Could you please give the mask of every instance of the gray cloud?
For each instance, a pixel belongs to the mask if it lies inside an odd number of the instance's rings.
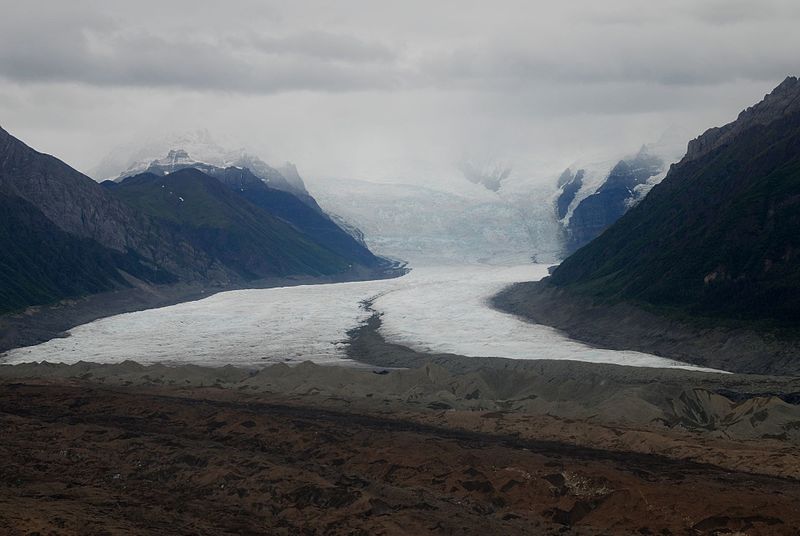
[[[666,48],[663,42],[654,43],[643,40],[633,47],[620,43],[615,47],[608,46],[604,49],[567,50],[556,58],[546,49],[529,49],[511,46],[488,48],[462,49],[443,57],[431,59],[422,66],[431,84],[454,88],[466,86],[487,89],[515,89],[543,83],[583,84],[644,83],[670,86],[679,85],[691,86],[729,82],[740,79],[759,80],[774,80],[798,70],[800,62],[793,50],[788,49],[775,54],[734,45],[725,51],[697,49],[692,42],[678,40]]]
[[[554,4],[515,0],[500,0],[496,3],[450,0],[379,3],[369,0],[324,1],[234,0],[227,2],[80,0],[69,2],[0,0],[0,124],[29,137],[30,141],[88,169],[110,146],[156,129],[208,128],[215,132],[236,134],[266,157],[296,160],[308,173],[405,180],[418,175],[426,182],[449,173],[460,177],[457,165],[465,155],[487,152],[520,172],[562,169],[581,153],[629,152],[674,123],[694,132],[730,119],[789,74],[800,73],[799,4],[794,0],[679,0],[643,4],[641,0],[573,1]]]
[[[756,2],[748,0],[709,0],[702,2],[697,2],[688,10],[692,15],[702,22],[718,25],[742,25],[779,20],[783,21],[800,19],[800,6],[795,2],[789,2],[781,0],[763,0]]]
[[[324,34],[301,35],[268,41],[262,38],[246,43],[241,40],[202,40],[190,38],[168,38],[144,32],[113,33],[106,30],[67,28],[48,32],[49,38],[24,47],[18,46],[20,36],[7,33],[0,34],[0,75],[10,80],[36,82],[76,82],[101,86],[151,87],[155,86],[180,87],[195,90],[223,90],[262,93],[297,90],[343,91],[394,87],[397,73],[379,64],[365,67],[360,63],[391,57],[388,49],[370,46],[355,39]]]
[[[425,40],[415,40],[412,54],[402,47],[352,33],[351,27],[333,31],[281,24],[243,30],[231,24],[197,25],[189,28],[164,26],[146,20],[121,21],[106,4],[81,4],[84,8],[62,9],[42,22],[38,10],[16,5],[0,23],[0,75],[9,80],[34,82],[65,81],[101,86],[162,87],[268,93],[299,90],[344,92],[371,89],[395,90],[418,87],[489,90],[523,89],[535,83],[602,84],[613,82],[639,82],[667,85],[717,84],[742,79],[773,80],[800,68],[796,52],[800,39],[793,30],[800,8],[774,0],[755,5],[750,1],[734,0],[721,3],[690,3],[670,13],[657,6],[653,12],[640,8],[581,12],[572,20],[573,12],[553,12],[553,17],[565,17],[562,26],[541,27],[539,32],[470,32],[473,28],[445,28],[440,37],[429,34]],[[390,41],[402,43],[407,37],[401,32],[387,32]],[[628,1],[620,0],[620,7],[631,7]]]
[[[341,35],[318,31],[313,31],[293,34],[285,37],[261,36],[251,36],[250,39],[232,38],[232,42],[245,47],[251,46],[270,54],[288,54],[338,62],[391,62],[397,58],[397,53],[385,45],[374,42],[367,42],[356,37],[348,35]]]
[[[717,25],[765,23],[800,19],[800,6],[792,0],[710,0],[697,1],[689,0],[673,0],[669,2],[653,3],[644,7],[636,0],[617,0],[612,3],[595,3],[577,2],[572,6],[571,15],[575,20],[599,24],[626,26],[639,26],[646,25],[651,27],[666,26],[686,27],[688,23],[695,22]]]

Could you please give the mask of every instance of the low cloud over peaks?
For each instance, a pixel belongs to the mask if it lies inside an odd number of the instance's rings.
[[[553,161],[553,170],[562,169],[579,152],[625,151],[656,135],[670,124],[682,124],[692,132],[730,119],[788,75],[800,72],[800,34],[796,30],[800,12],[795,0],[703,2],[680,0],[644,6],[638,0],[586,1],[542,5],[519,0],[503,0],[498,4],[459,1],[376,3],[365,0],[280,2],[269,0],[238,0],[201,6],[187,0],[131,2],[90,0],[71,3],[0,0],[0,121],[74,162],[91,168],[101,156],[91,152],[123,143],[132,130],[208,128],[218,134],[230,133],[328,176],[387,177],[403,165],[402,180],[410,180],[408,168],[447,170],[457,179],[461,174],[452,162],[488,147],[503,149],[516,173],[524,173],[518,160]]]

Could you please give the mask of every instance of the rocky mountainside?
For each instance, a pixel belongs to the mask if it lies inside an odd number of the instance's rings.
[[[230,168],[230,174],[249,174],[251,186],[248,190],[225,182],[222,169],[207,165],[203,170],[220,175],[218,179],[197,170],[188,153],[175,150],[157,164],[158,174],[149,173],[104,187],[54,157],[35,151],[0,128],[0,239],[1,313],[78,296],[138,285],[180,282],[223,285],[264,277],[358,273],[361,278],[388,265],[331,221],[313,201],[304,202],[290,193],[268,187],[265,181],[242,169]],[[250,201],[248,195],[261,196]]]
[[[94,181],[54,157],[35,151],[0,128],[0,193],[26,200],[40,211],[51,222],[63,231],[78,237],[90,239],[105,247],[124,253],[131,249],[150,262],[156,263],[176,273],[189,276],[198,267],[186,261],[186,257],[197,254],[184,244],[176,244],[154,227],[148,218],[131,210],[108,193]]]
[[[314,199],[309,195],[310,202],[300,200],[297,196],[285,191],[269,187],[265,181],[255,175],[247,168],[229,167],[231,168],[213,170],[210,174],[249,202],[270,214],[290,224],[317,243],[352,262],[368,267],[379,267],[386,261],[374,255],[361,240],[355,239],[351,232],[359,236],[357,230],[346,231],[319,208]]]
[[[227,280],[226,270],[180,237],[171,235],[150,218],[132,209],[112,196],[94,181],[54,157],[35,151],[0,128],[0,193],[3,209],[0,225],[4,228],[2,255],[3,290],[0,296],[0,312],[35,304],[45,303],[65,297],[129,286],[134,279],[152,283],[200,279]]]
[[[586,173],[585,169],[579,169],[573,172],[571,168],[567,168],[558,179],[559,194],[556,200],[556,213],[559,220],[563,220],[567,215],[576,196],[583,186],[584,177]]]
[[[65,297],[96,293],[121,288],[128,286],[130,276],[154,283],[171,283],[176,281],[176,276],[162,269],[155,268],[132,249],[123,252],[104,246],[94,240],[67,233],[46,217],[36,206],[22,198],[0,193],[0,282],[0,312],[24,308],[29,305],[53,302]]]
[[[800,148],[800,81],[790,76],[758,104],[742,112],[734,123],[710,130],[690,143],[687,156],[671,168],[665,179],[642,200],[599,237],[564,261],[553,273],[549,284],[598,299],[645,304],[666,312],[775,325],[796,329],[800,322]]]
[[[606,228],[622,216],[630,207],[639,202],[642,194],[640,187],[647,184],[651,178],[656,177],[664,170],[665,162],[659,157],[648,152],[644,146],[635,157],[621,160],[612,168],[605,180],[595,192],[582,200],[574,208],[565,226],[567,253],[572,252],[601,234]],[[584,170],[577,170],[573,178],[565,183],[557,200],[557,210],[562,219],[566,216],[565,212],[581,187]],[[568,169],[565,174],[570,173]]]
[[[733,141],[743,132],[757,126],[765,126],[791,115],[800,113],[800,98],[798,98],[798,81],[796,77],[788,77],[759,103],[741,112],[736,120],[726,125],[709,129],[701,136],[690,141],[685,161],[696,160]]]
[[[256,158],[247,156],[235,161],[239,164],[223,168],[194,158],[182,149],[173,149],[164,157],[153,160],[147,167],[145,173],[163,177],[167,177],[181,170],[195,169],[215,178],[252,203],[264,210],[269,215],[285,221],[306,235],[312,241],[355,263],[372,268],[384,265],[385,260],[373,255],[362,241],[357,240],[359,230],[354,235],[345,230],[321,209],[314,198],[307,192],[303,181],[294,165],[288,163],[280,172]],[[132,175],[124,174],[115,181],[105,181],[106,186],[122,182]]]
[[[350,269],[350,260],[317,243],[312,237],[254,204],[216,178],[191,167],[161,176],[150,173],[129,177],[118,183],[108,181],[104,183],[115,196],[130,206],[154,219],[177,236],[185,237],[193,246],[232,270],[240,277],[247,279],[296,274],[327,275]]]

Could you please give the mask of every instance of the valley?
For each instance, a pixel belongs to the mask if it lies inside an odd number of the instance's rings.
[[[505,536],[798,536],[800,530],[800,86],[798,0],[751,2],[441,2],[109,1],[0,1],[0,535],[19,536]]]

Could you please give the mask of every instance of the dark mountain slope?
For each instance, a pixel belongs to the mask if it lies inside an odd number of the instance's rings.
[[[164,176],[147,173],[127,178],[119,183],[104,183],[116,197],[131,207],[155,219],[177,237],[185,237],[195,249],[205,252],[209,258],[216,260],[246,279],[297,274],[323,275],[346,271],[349,267],[348,260],[315,243],[289,224],[272,216],[214,178],[193,168],[187,168]]]
[[[375,277],[384,266],[367,249],[348,243],[343,231],[331,228],[316,206],[305,205],[284,191],[260,202],[285,218],[273,216],[218,180],[192,169],[160,177],[147,175],[105,188],[52,156],[35,151],[0,128],[0,313],[127,287],[126,296],[144,284],[182,283],[183,289],[150,289],[146,292],[189,293],[206,286],[219,289],[261,277],[334,275],[340,279]]]
[[[45,217],[43,213],[30,203],[21,198],[0,194],[0,282],[0,313],[24,308],[28,306],[49,303],[63,298],[95,293],[130,286],[122,271],[137,278],[158,283],[170,283],[175,281],[175,277],[165,271],[151,268],[132,250],[124,253],[105,247],[90,239],[82,238],[66,233]]]
[[[384,261],[375,255],[336,224],[313,202],[316,209],[291,193],[269,187],[259,178],[247,169],[231,167],[223,170],[218,170],[211,174],[235,192],[272,215],[289,223],[309,237],[313,241],[354,263],[369,267],[380,266]]]
[[[194,158],[185,150],[173,149],[163,158],[151,161],[144,171],[129,174],[123,173],[114,183],[145,172],[163,177],[184,169],[195,169],[216,178],[235,191],[272,215],[290,223],[305,234],[313,241],[345,257],[352,263],[368,268],[380,267],[386,264],[385,260],[377,257],[330,218],[319,206],[316,201],[306,190],[302,179],[294,166],[289,163],[279,171],[257,158],[243,154],[234,159],[234,165],[224,168]],[[103,183],[110,187],[114,185]]]
[[[178,237],[169,236],[154,220],[127,207],[95,182],[54,157],[35,151],[0,128],[0,193],[3,213],[0,217],[0,311],[5,312],[132,285],[132,276],[146,283],[158,284],[173,282],[179,279],[229,281],[229,273]]]
[[[218,266],[209,271],[211,262],[184,242],[171,240],[147,216],[137,213],[116,199],[97,183],[54,157],[35,151],[0,128],[0,193],[24,199],[40,210],[47,219],[63,231],[78,237],[91,239],[103,246],[127,254],[130,249],[147,262],[186,278],[221,276]]]
[[[800,81],[790,77],[760,103],[742,113],[734,123],[710,131],[691,143],[687,155],[648,196],[603,234],[563,262],[553,273],[549,284],[603,300],[637,302],[685,314],[778,324],[794,328],[800,325]]]

